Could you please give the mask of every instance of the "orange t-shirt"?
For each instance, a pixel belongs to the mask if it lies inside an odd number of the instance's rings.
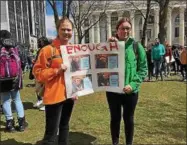
[[[187,63],[187,51],[185,50],[183,50],[180,55],[180,58],[181,64],[186,65]]]
[[[53,58],[51,63],[50,67],[47,67],[49,63],[49,59],[53,56],[52,55],[51,45],[48,45],[41,49],[41,50],[38,58],[33,68],[33,73],[37,81],[45,84],[45,90],[43,98],[43,103],[47,105],[51,104],[55,104],[63,101],[66,100],[66,91],[64,78],[64,74],[62,75],[56,75],[56,72],[60,66],[63,62],[62,58]],[[53,53],[57,56],[61,55],[60,46],[61,44],[59,39],[57,37],[54,41],[53,39],[52,45],[56,48],[54,52],[56,53]]]

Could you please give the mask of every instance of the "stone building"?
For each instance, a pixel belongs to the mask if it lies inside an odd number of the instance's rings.
[[[37,37],[43,36],[47,35],[45,33],[45,1],[34,1],[24,0],[14,1],[10,1],[6,0],[8,1],[1,1],[1,20],[0,22],[1,26],[1,30],[4,29],[9,31],[12,33],[12,37],[19,43],[27,45],[30,45],[30,47],[37,48]]]
[[[132,34],[131,34],[137,41],[141,40],[142,33],[144,21],[143,15],[147,14],[146,13],[146,1],[134,1],[134,6],[131,4],[127,2],[121,1],[111,1],[110,5],[105,12],[105,16],[102,20],[89,30],[89,32],[85,37],[85,38],[82,43],[100,42],[104,42],[110,37],[115,34],[115,29],[116,23],[121,17],[125,16],[130,18],[132,23]],[[183,2],[179,1],[172,1],[170,3],[168,12],[166,30],[167,36],[166,40],[171,44],[177,44],[186,45],[187,29],[187,16],[185,10],[186,12],[186,4],[183,0]],[[146,42],[148,43],[154,41],[154,39],[158,37],[159,29],[159,8],[157,3],[151,3],[151,11],[150,16],[148,20],[147,33]],[[94,11],[92,16],[90,17],[89,18],[90,22],[99,17],[100,12],[98,11]],[[75,43],[77,40],[76,36],[77,37],[75,32]]]

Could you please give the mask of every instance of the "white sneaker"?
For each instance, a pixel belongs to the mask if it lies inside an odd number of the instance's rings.
[[[33,106],[34,108],[38,108],[43,102],[43,100],[39,100],[41,101],[37,101]]]
[[[38,109],[41,111],[45,111],[45,106],[42,107]]]

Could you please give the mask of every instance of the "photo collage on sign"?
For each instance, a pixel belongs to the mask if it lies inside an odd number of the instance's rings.
[[[73,72],[85,70],[87,70],[91,69],[90,60],[90,55],[79,55],[77,56],[69,56],[69,60],[71,65],[69,66],[71,67],[70,71]]]
[[[118,55],[116,54],[96,54],[95,57],[96,66],[94,66],[98,69],[107,68],[111,69],[114,68],[118,68]]]
[[[98,84],[99,87],[104,86],[118,87],[119,85],[119,73],[117,72],[102,72],[97,74]]]
[[[90,74],[86,74],[88,75],[73,76],[72,77],[72,94],[76,93],[76,92],[85,90],[92,89],[92,75]]]

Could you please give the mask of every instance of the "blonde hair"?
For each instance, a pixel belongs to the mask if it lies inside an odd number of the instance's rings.
[[[68,17],[64,17],[60,19],[57,23],[57,31],[59,29],[60,25],[66,21],[70,22],[71,26],[72,24],[72,30],[74,27],[73,23]]]

